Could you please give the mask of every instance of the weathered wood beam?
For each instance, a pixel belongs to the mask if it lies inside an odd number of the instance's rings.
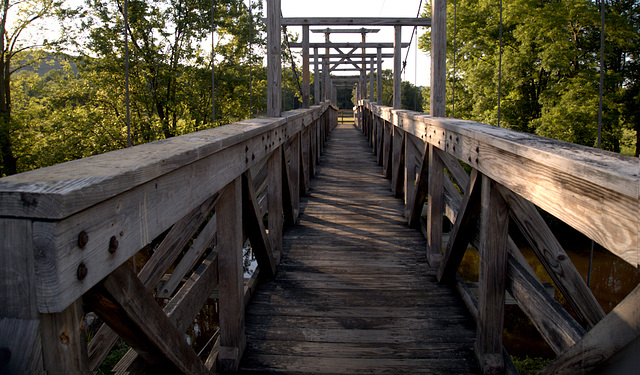
[[[391,187],[392,191],[396,197],[403,197],[404,175],[404,162],[405,156],[404,152],[405,138],[405,133],[398,128],[394,128],[393,133],[393,139],[392,166]]]
[[[184,332],[189,328],[207,300],[218,285],[218,271],[217,252],[212,251],[187,279],[178,292],[171,300],[163,310],[171,322],[179,332]],[[130,367],[138,357],[138,353],[131,348],[115,366],[112,370],[118,374],[126,374],[130,369]]]
[[[427,27],[431,26],[431,18],[387,18],[383,17],[373,18],[360,17],[350,18],[340,18],[336,17],[330,18],[319,18],[314,17],[310,18],[282,18],[282,26],[300,26],[304,25],[317,26],[397,26],[418,26]]]
[[[250,171],[246,171],[242,177],[242,209],[243,217],[242,221],[244,230],[250,240],[253,252],[260,267],[263,271],[265,277],[270,278],[275,276],[277,267],[269,239],[266,234],[262,217],[262,213],[258,205],[256,193],[253,187]]]
[[[433,23],[431,31],[431,68],[430,114],[434,117],[442,117],[446,115],[446,46],[447,41],[446,24],[446,16],[447,0],[433,0],[431,4],[432,10]]]
[[[294,197],[295,194],[293,184],[296,182],[292,175],[284,147],[282,147],[282,197],[284,220],[285,225],[290,226],[296,225],[297,219],[297,210],[295,206]]]
[[[585,332],[584,328],[574,320],[568,312],[562,308],[558,302],[549,294],[536,278],[532,275],[513,257],[509,255],[508,264],[508,272],[506,286],[507,290],[513,297],[555,353],[559,355],[572,346],[584,336]]]
[[[279,117],[281,114],[282,98],[281,93],[281,0],[267,0],[267,18],[266,22],[267,26],[267,116],[272,117]]]
[[[283,170],[282,151],[278,149],[274,149],[270,157],[268,163],[269,167],[268,186],[268,231],[275,264],[279,264],[282,254],[282,241],[283,219]]]
[[[554,282],[576,314],[591,328],[605,316],[604,311],[560,244],[555,237],[534,205],[511,191],[503,187],[499,187],[500,192],[509,205],[511,216],[518,226],[540,261],[554,281]]]
[[[199,233],[197,238],[193,242],[189,249],[180,260],[180,261],[171,274],[171,277],[164,284],[161,290],[158,290],[157,297],[162,298],[170,298],[178,287],[184,277],[193,267],[205,251],[211,244],[215,238],[217,230],[217,215],[214,214]]]
[[[315,29],[311,30],[311,32],[316,33],[360,33],[358,34],[365,33],[377,33],[381,30],[379,29],[374,29],[360,28],[356,29],[350,28],[339,29],[335,28],[328,28],[324,29]]]
[[[559,356],[556,360],[539,372],[540,375],[563,374],[587,374],[593,370],[626,347],[640,336],[640,289],[639,285],[602,320],[582,337],[582,339]]]
[[[439,267],[443,257],[442,250],[442,227],[444,203],[443,198],[444,170],[444,166],[437,150],[433,145],[429,145],[428,196],[427,225],[428,231],[427,244],[427,255],[429,263],[434,268]]]
[[[467,190],[459,209],[456,220],[450,234],[443,260],[438,270],[437,275],[438,282],[446,284],[454,282],[457,271],[466,251],[480,219],[481,203],[481,175],[474,168],[471,173]]]
[[[42,354],[44,367],[47,373],[66,373],[70,372],[85,373],[89,372],[87,357],[87,346],[82,319],[83,313],[82,300],[80,299],[73,303],[64,311],[59,313],[45,314],[41,315]]]
[[[401,86],[402,81],[401,77],[402,65],[402,38],[401,34],[402,26],[395,26],[394,31],[394,55],[393,88],[393,105],[394,109],[399,109],[402,107],[401,100]]]
[[[177,330],[149,292],[128,265],[124,264],[117,269],[85,295],[84,301],[150,364],[159,369],[187,374],[204,374],[209,373],[194,351],[186,342],[182,333]]]
[[[369,42],[365,43],[357,42],[328,42],[314,42],[309,44],[310,48],[327,48],[331,49],[342,48],[383,48],[390,49],[395,48],[395,44],[386,42]],[[302,43],[290,43],[290,48],[303,48]],[[402,48],[406,48],[411,45],[408,43],[401,43]],[[327,51],[325,54],[329,54]]]
[[[424,201],[427,195],[429,180],[429,147],[428,143],[424,143],[421,159],[422,159],[418,166],[420,171],[417,175],[416,185],[414,191],[414,197],[410,200],[411,202],[407,216],[409,226],[413,228],[419,228],[422,211],[424,205]]]
[[[303,91],[303,108],[310,108],[310,75],[309,58],[310,60],[309,51],[309,25],[303,26],[303,31],[302,36],[303,40],[302,44],[303,54],[302,58],[303,81],[302,87]]]
[[[508,252],[507,254],[508,234],[508,207],[496,187],[496,183],[482,175],[481,198],[480,265],[479,276],[480,292],[478,302],[478,313],[477,338],[474,348],[482,372],[491,374],[503,372],[505,366],[502,354],[503,346],[502,342],[504,321],[505,289],[506,283]]]
[[[246,338],[244,330],[244,295],[242,259],[242,184],[240,176],[232,182],[221,192],[219,202],[216,208],[218,219],[218,259],[219,291],[219,317],[221,334],[220,339],[220,352],[218,356],[218,371],[237,371],[239,363],[246,345]]]

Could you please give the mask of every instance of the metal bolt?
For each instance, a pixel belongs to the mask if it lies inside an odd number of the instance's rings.
[[[117,238],[114,236],[113,235],[110,239],[109,246],[108,250],[110,254],[114,254],[116,251],[119,245]]]
[[[78,239],[78,245],[82,250],[87,244],[89,239],[88,234],[84,231],[83,231],[79,234]]]
[[[86,278],[88,271],[88,270],[85,264],[84,263],[80,263],[77,269],[77,276],[78,280],[82,280]]]

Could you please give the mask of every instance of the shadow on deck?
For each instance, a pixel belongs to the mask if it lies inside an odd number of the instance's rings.
[[[430,268],[426,260],[426,242],[421,233],[408,227],[402,215],[404,204],[394,197],[361,132],[351,125],[338,125],[327,145],[309,194],[301,203],[300,224],[286,231],[284,237],[284,256],[275,280],[261,284],[246,310],[247,348],[241,364],[241,372],[280,373],[478,373],[472,347],[475,339],[474,323],[453,288],[436,284],[436,269]]]

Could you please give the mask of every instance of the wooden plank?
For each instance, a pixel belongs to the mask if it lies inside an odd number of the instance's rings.
[[[203,374],[207,372],[197,355],[185,341],[182,333],[177,330],[149,292],[128,265],[124,264],[117,269],[89,292],[85,297],[84,302],[89,306],[150,364],[165,371],[171,371],[187,374]]]
[[[446,21],[447,17],[446,0],[434,0],[431,4],[431,13],[433,17],[431,41],[431,69],[430,114],[434,117],[444,117],[446,110],[446,60],[447,38]]]
[[[83,312],[82,305],[82,300],[77,300],[61,313],[41,314],[42,354],[45,372],[88,372],[87,349],[86,336],[82,319]]]
[[[584,335],[582,339],[562,354],[553,362],[541,371],[540,375],[557,374],[586,374],[593,370],[626,347],[640,336],[640,296],[640,284],[603,319],[594,327]]]
[[[511,216],[518,226],[521,232],[526,238],[538,258],[554,281],[556,285],[572,308],[588,326],[592,327],[605,316],[604,311],[560,244],[555,237],[534,205],[505,188],[500,186],[500,192],[509,205]]]
[[[250,171],[247,171],[242,177],[242,217],[243,227],[251,243],[253,253],[258,263],[259,267],[263,270],[265,277],[270,278],[276,274],[276,265],[271,243],[265,231],[262,214],[258,206],[255,192],[253,186]]]
[[[467,192],[464,197],[460,206],[455,223],[451,231],[445,252],[444,258],[438,270],[438,283],[453,283],[464,254],[476,230],[480,218],[481,204],[481,176],[476,169],[472,170]]]
[[[282,18],[282,25],[287,26],[298,26],[302,25],[321,26],[393,26],[397,25],[406,26],[422,26],[426,27],[431,26],[431,20],[428,18],[401,18],[379,17],[374,18],[360,17],[353,17],[341,18],[337,17],[323,18]]]
[[[196,263],[208,247],[214,242],[217,230],[217,215],[214,214],[200,232],[192,245],[182,258],[171,274],[171,276],[163,286],[162,289],[157,291],[157,297],[162,298],[170,298],[173,294],[180,283],[187,273],[192,270]]]
[[[405,205],[404,214],[408,217],[411,205],[413,207],[413,200],[415,197],[415,192],[417,180],[416,174],[417,166],[416,167],[417,161],[422,159],[422,156],[420,152],[416,150],[413,138],[415,137],[405,133],[405,147],[404,186],[405,186],[404,193],[404,199]]]
[[[217,253],[212,251],[197,268],[167,305],[164,310],[172,324],[174,324],[179,332],[185,332],[192,323],[201,309],[218,285],[218,270]],[[114,366],[113,371],[119,374],[123,374],[130,370],[130,366],[138,357],[136,350],[130,349],[120,361]]]
[[[584,337],[585,331],[571,316],[545,289],[536,278],[532,275],[511,256],[508,258],[508,275],[506,285],[507,289],[517,302],[520,307],[530,319],[545,340],[558,356]]]
[[[505,289],[507,268],[508,208],[497,189],[494,182],[483,174],[482,179],[481,195],[482,199],[480,245],[480,266],[479,275],[480,293],[478,301],[478,311],[477,340],[475,344],[475,353],[483,373],[499,373],[504,371],[504,362],[502,354],[502,340],[504,320]]]
[[[428,172],[429,178],[428,192],[427,231],[427,239],[428,243],[427,248],[427,256],[430,265],[435,268],[439,267],[442,260],[442,235],[443,201],[443,191],[444,167],[442,162],[433,145],[429,145],[429,168]]]
[[[219,316],[221,333],[220,340],[220,352],[218,356],[218,369],[222,371],[236,371],[246,344],[244,329],[244,297],[242,259],[242,189],[240,177],[227,186],[221,194],[220,200],[216,209],[219,216],[218,255],[219,295]],[[278,170],[281,166],[279,158],[277,160]],[[273,155],[281,155],[277,150]],[[273,156],[269,162],[271,166]],[[271,205],[271,196],[269,201]]]
[[[267,68],[267,116],[272,117],[279,117],[281,113],[282,98],[281,91],[281,0],[269,0],[267,3]]]

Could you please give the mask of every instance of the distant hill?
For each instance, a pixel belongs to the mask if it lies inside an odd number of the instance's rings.
[[[36,72],[39,76],[43,76],[50,72],[54,70],[63,70],[63,64],[67,62],[69,63],[74,74],[78,72],[77,67],[75,60],[75,57],[63,54],[48,54],[43,60],[38,63],[19,69],[18,72],[22,71],[31,72]]]

